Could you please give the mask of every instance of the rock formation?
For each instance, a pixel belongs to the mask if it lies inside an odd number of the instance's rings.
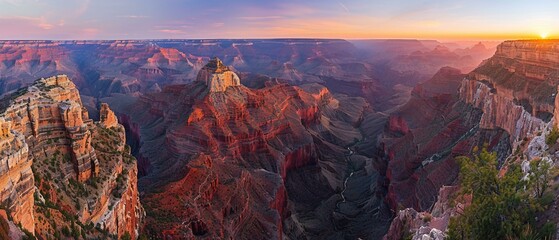
[[[518,142],[543,128],[546,122],[550,121],[554,113],[555,95],[557,91],[559,69],[557,65],[559,61],[558,53],[559,41],[551,40],[528,40],[524,41],[507,41],[498,46],[497,51],[494,56],[486,61],[474,71],[468,75],[468,81],[464,81],[460,91],[461,99],[485,111],[481,121],[481,126],[485,128],[501,127],[511,134],[512,141]]]
[[[38,80],[30,86],[7,95],[0,102],[2,112],[0,114],[0,145],[3,163],[0,186],[1,191],[0,200],[15,222],[31,233],[47,239],[58,235],[63,227],[70,227],[77,233],[83,232],[82,236],[98,236],[104,234],[101,230],[120,236],[127,232],[132,236],[136,236],[142,216],[142,209],[139,203],[136,181],[136,164],[129,151],[125,152],[124,128],[118,124],[108,105],[103,105],[101,116],[105,116],[103,123],[94,123],[83,106],[78,91],[73,83],[64,75]],[[100,229],[96,232],[93,227],[96,223]],[[74,224],[77,222],[82,223],[78,229]],[[92,228],[85,229],[85,225],[90,223]]]
[[[200,81],[206,84],[210,92],[223,92],[229,87],[236,86],[240,86],[240,80],[238,76],[226,66],[222,64],[224,63],[217,57],[210,60],[199,72],[196,81]]]
[[[100,123],[103,127],[108,128],[116,127],[118,125],[118,121],[116,116],[112,110],[110,109],[108,104],[104,103],[101,104],[100,115]]]
[[[402,40],[379,40],[372,44],[361,44],[355,41],[316,39],[304,39],[218,40],[136,40],[90,41],[0,41],[0,70],[2,77],[0,84],[0,94],[25,86],[38,78],[62,74],[68,75],[78,87],[82,96],[96,98],[109,96],[114,93],[137,95],[141,93],[160,91],[165,85],[186,84],[196,80],[199,72],[212,57],[217,56],[226,64],[232,66],[237,73],[255,73],[265,75],[271,78],[297,85],[316,81],[325,85],[334,93],[339,93],[366,98],[376,110],[388,110],[406,101],[393,103],[393,94],[410,94],[393,87],[401,84],[411,86],[428,79],[442,66],[451,66],[465,70],[473,68],[494,52],[494,48],[489,48],[479,54],[481,48],[456,50],[451,52],[429,51],[439,45],[447,45],[436,41]],[[96,107],[95,102],[89,102],[84,99],[84,103],[90,110]],[[250,83],[253,79],[242,77],[243,81]],[[364,53],[374,51],[373,55]],[[418,50],[423,53],[414,54]]]
[[[403,239],[411,237],[414,240],[442,240],[446,237],[445,232],[448,227],[451,218],[459,215],[468,204],[452,198],[460,189],[456,186],[442,186],[439,192],[437,201],[429,212],[418,212],[412,208],[408,208],[398,211],[387,233],[384,237],[385,240],[398,239]],[[460,199],[463,201],[468,201],[465,199]]]
[[[384,149],[387,166],[385,174],[389,183],[386,198],[394,210],[400,206],[413,208],[419,211],[429,210],[435,203],[441,186],[453,184],[458,176],[458,167],[453,158],[460,156],[468,155],[474,146],[481,148],[487,142],[489,150],[498,151],[500,160],[504,159],[511,151],[511,146],[509,136],[505,131],[485,129],[479,126],[483,112],[459,99],[458,91],[466,76],[456,69],[448,68],[443,68],[430,80],[416,86],[412,92],[412,98],[390,116],[381,139],[381,145]]]
[[[421,236],[434,228],[444,231],[448,223],[448,213],[453,214],[457,209],[448,207],[441,210],[442,203],[448,200],[447,188],[441,186],[453,183],[457,175],[457,167],[453,160],[454,155],[470,155],[473,147],[481,148],[486,147],[491,151],[496,151],[500,166],[511,154],[513,149],[529,158],[540,157],[546,151],[545,137],[551,125],[549,121],[557,118],[558,101],[556,96],[559,72],[559,41],[507,41],[498,46],[496,54],[467,75],[462,75],[461,79],[443,75],[434,77],[430,82],[439,79],[455,80],[454,86],[459,85],[458,93],[447,92],[451,98],[447,99],[439,92],[435,94],[424,94],[431,89],[420,84],[412,92],[412,98],[408,104],[415,107],[403,107],[391,117],[385,132],[383,141],[388,160],[387,177],[390,182],[387,198],[395,209],[398,205],[414,208],[399,212],[393,222],[387,237],[389,239],[411,229],[412,237],[424,237],[428,239],[433,236]],[[423,118],[411,112],[421,108],[425,114],[429,108],[435,108],[442,118]],[[417,216],[428,214],[440,216],[440,212],[447,213],[443,219],[434,217],[435,223],[420,222]],[[438,129],[449,129],[443,136],[427,126],[435,124]],[[460,132],[464,135],[449,142],[448,138]],[[439,152],[433,155],[423,153],[430,148]],[[427,135],[421,132],[421,128],[431,129]],[[430,210],[432,212],[416,213]],[[442,170],[437,174],[430,174]],[[414,193],[410,198],[410,192]]]
[[[31,167],[32,159],[29,155],[29,147],[25,140],[25,136],[19,132],[11,130],[11,122],[7,122],[2,118],[0,122],[2,133],[0,140],[1,155],[0,156],[1,165],[0,170],[0,203],[9,211],[11,216],[15,222],[20,224],[25,229],[31,232],[35,230],[34,222],[33,205],[34,207],[33,196],[35,191],[33,173]]]
[[[186,85],[167,86],[159,93],[148,94],[127,105],[116,101],[111,104],[119,114],[128,116],[139,127],[141,147],[138,154],[150,164],[146,176],[139,179],[141,190],[146,192],[143,204],[146,209],[146,230],[152,237],[193,238],[271,238],[380,237],[388,226],[389,212],[382,200],[370,186],[376,184],[379,175],[371,163],[371,159],[361,154],[354,146],[363,137],[358,127],[369,106],[363,98],[334,95],[323,86],[315,84],[298,87],[281,84],[271,84],[257,91],[240,85],[228,88],[223,92],[209,91],[205,80]],[[354,209],[366,209],[357,213]]]

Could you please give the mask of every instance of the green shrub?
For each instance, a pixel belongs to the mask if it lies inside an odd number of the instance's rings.
[[[548,145],[552,145],[556,143],[559,138],[559,131],[556,126],[554,126],[549,134],[547,135],[546,140],[546,144]]]
[[[120,239],[123,240],[131,240],[131,234],[130,236],[129,232],[125,232],[121,237]]]
[[[449,239],[515,239],[519,236],[526,235],[526,229],[530,230],[531,226],[535,226],[534,218],[537,212],[543,209],[529,187],[527,181],[523,180],[523,174],[519,166],[515,164],[510,164],[505,175],[500,177],[496,153],[490,153],[484,149],[473,159],[462,157],[457,159],[460,164],[460,177],[462,189],[462,194],[471,196],[471,205],[464,210],[463,214],[451,219],[448,231]]]

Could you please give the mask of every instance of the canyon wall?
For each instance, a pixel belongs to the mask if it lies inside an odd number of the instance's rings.
[[[482,109],[484,113],[480,125],[484,128],[502,128],[511,134],[511,140],[517,142],[524,138],[541,131],[545,124],[550,121],[555,109],[554,105],[559,76],[559,41],[551,40],[528,40],[524,41],[505,41],[497,47],[497,51],[493,57],[489,59],[468,75],[467,80],[463,82],[460,92],[461,99],[466,102],[478,108]]]
[[[465,75],[458,81],[459,91],[452,93],[456,99],[450,109],[472,113],[476,115],[472,120],[472,133],[459,141],[454,146],[453,151],[460,149],[461,155],[469,156],[474,146],[480,149],[484,147],[491,151],[497,152],[500,167],[511,154],[514,148],[518,154],[531,158],[534,154],[542,154],[547,147],[544,140],[552,119],[557,123],[559,101],[557,96],[559,80],[559,40],[527,40],[525,41],[506,41],[499,45],[494,56],[486,60],[473,71]],[[408,191],[403,188],[398,189],[396,184],[403,168],[390,167],[393,162],[398,159],[398,153],[394,153],[396,157],[390,157],[388,171],[391,185],[396,187],[389,190],[388,199],[395,199],[396,204],[415,208],[399,211],[385,239],[390,239],[396,236],[411,236],[415,239],[438,239],[445,236],[439,234],[445,231],[450,216],[454,215],[461,209],[448,206],[441,210],[441,206],[448,205],[448,195],[457,190],[442,186],[455,184],[457,166],[451,158],[442,161],[440,157],[434,161],[424,162],[423,168],[438,162],[455,165],[440,176],[452,176],[440,185],[436,185],[426,199],[438,199],[434,205],[412,205],[405,197]],[[389,123],[389,132],[397,137],[408,132],[413,132],[413,121],[405,121],[405,117],[395,117]],[[399,140],[400,146],[411,141]],[[440,189],[439,194],[433,194],[434,189]],[[420,204],[423,200],[426,196],[418,198]],[[449,114],[442,114],[443,118],[448,118]],[[454,131],[460,131],[455,125]],[[398,174],[394,177],[394,168]],[[398,114],[404,114],[401,109]],[[429,120],[433,123],[439,120]],[[426,188],[423,183],[422,189]]]
[[[124,128],[117,122],[114,114],[106,105],[102,105],[101,114],[104,118],[98,123],[94,123],[83,106],[76,86],[64,75],[54,77],[40,79],[30,86],[8,94],[0,100],[2,111],[0,120],[3,170],[0,200],[15,222],[31,233],[43,237],[57,236],[63,227],[70,227],[74,232],[83,231],[85,235],[95,236],[106,233],[120,236],[127,232],[132,236],[137,236],[143,209],[139,203],[136,181],[137,166],[134,159],[125,145]],[[81,222],[80,228],[76,227],[75,222]],[[93,225],[98,225],[98,231],[93,230]],[[91,223],[91,228],[84,226]]]
[[[0,140],[1,156],[0,183],[1,189],[0,201],[3,207],[9,210],[11,216],[15,222],[20,224],[25,229],[31,232],[35,230],[34,221],[35,221],[33,211],[34,203],[33,196],[35,191],[33,174],[31,169],[32,159],[29,155],[29,147],[25,140],[25,136],[19,132],[11,130],[11,123],[4,120],[6,119],[0,119],[0,125],[2,133]]]
[[[460,100],[458,91],[466,75],[456,69],[448,68],[443,68],[430,80],[418,85],[413,89],[410,101],[396,111],[390,116],[380,140],[387,163],[385,176],[388,182],[388,192],[385,198],[394,210],[400,207],[409,207],[420,211],[429,209],[435,204],[439,190],[442,186],[453,184],[458,176],[458,166],[454,159],[458,156],[468,155],[474,146],[482,147],[487,143],[487,148],[501,151],[498,156],[503,157],[510,153],[509,135],[505,131],[484,129],[479,125],[483,112]]]

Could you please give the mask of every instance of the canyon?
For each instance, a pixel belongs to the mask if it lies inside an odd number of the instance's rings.
[[[24,86],[39,78],[63,74],[68,75],[78,87],[88,109],[92,110],[89,98],[106,97],[116,93],[131,95],[160,91],[165,85],[186,84],[195,80],[200,70],[212,57],[218,57],[238,74],[246,86],[259,86],[270,79],[295,85],[315,82],[325,85],[334,92],[364,97],[377,109],[390,109],[403,102],[391,98],[395,93],[407,95],[407,88],[399,85],[414,86],[417,82],[427,80],[441,67],[450,66],[468,71],[495,52],[494,44],[490,42],[462,46],[452,43],[413,40],[349,41],[338,39],[295,39],[183,40],[171,40],[60,41],[0,41],[0,92],[4,93]],[[420,61],[424,66],[416,67]],[[442,48],[448,51],[437,51]]]
[[[456,210],[448,201],[457,190],[459,170],[455,157],[471,156],[475,149],[485,148],[497,153],[500,166],[516,151],[532,158],[541,155],[536,145],[549,132],[556,108],[558,66],[557,41],[506,41],[493,48],[480,43],[464,48],[434,41],[394,40],[353,41],[309,39],[265,40],[11,41],[0,41],[2,92],[6,93],[0,104],[0,144],[3,162],[0,200],[10,223],[38,236],[53,237],[65,227],[93,237],[137,237],[142,234],[152,238],[185,239],[197,238],[318,239],[397,239],[409,233],[418,238],[440,239]],[[32,79],[60,73],[69,74],[40,79],[26,86]]]
[[[381,236],[384,230],[354,225],[349,222],[367,221],[387,226],[389,217],[388,209],[379,196],[367,186],[343,190],[349,184],[356,184],[364,180],[374,185],[377,174],[369,158],[358,152],[352,154],[350,162],[346,161],[347,146],[355,145],[363,136],[359,128],[360,122],[370,107],[363,98],[333,94],[326,87],[316,84],[294,86],[278,83],[269,83],[262,89],[250,89],[229,81],[233,78],[208,77],[220,71],[221,60],[213,59],[201,72],[197,81],[191,84],[164,87],[161,92],[143,95],[136,100],[123,104],[117,97],[104,99],[137,125],[141,144],[139,155],[149,163],[146,175],[139,179],[140,190],[144,192],[143,203],[147,213],[146,221],[148,234],[153,237],[191,238],[196,236],[214,238],[307,238]],[[371,210],[363,215],[358,210],[364,205]],[[348,182],[349,171],[353,171],[352,180]]]

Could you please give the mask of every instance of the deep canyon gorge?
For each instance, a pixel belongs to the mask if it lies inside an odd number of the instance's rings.
[[[6,223],[7,234],[14,238],[30,235],[45,239],[75,236],[87,239],[124,238],[189,239],[402,239],[410,234],[415,239],[440,239],[461,203],[450,204],[453,194],[458,192],[459,166],[455,157],[472,155],[476,148],[496,152],[499,166],[521,155],[528,160],[547,156],[549,149],[544,140],[557,123],[557,86],[559,82],[559,40],[528,40],[459,44],[420,40],[267,39],[256,40],[0,41],[0,162],[0,220]]]

